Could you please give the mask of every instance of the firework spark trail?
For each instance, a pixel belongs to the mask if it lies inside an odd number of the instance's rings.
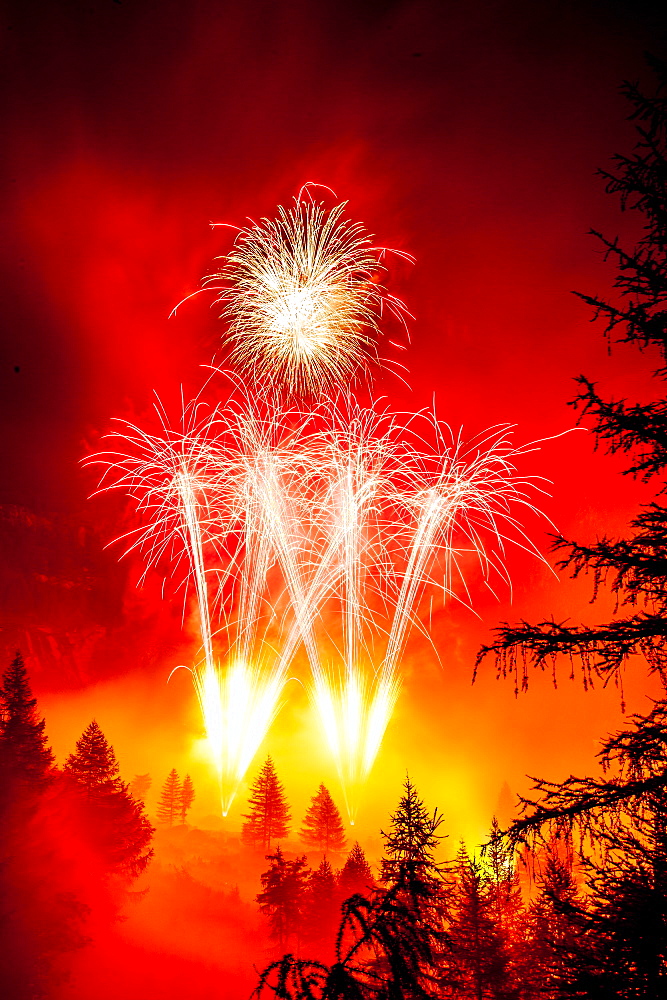
[[[248,411],[216,411],[195,426],[187,426],[189,407],[183,415],[184,432],[173,432],[161,410],[162,435],[151,435],[127,423],[112,436],[123,441],[125,451],[107,451],[90,457],[87,462],[105,466],[99,489],[124,489],[134,500],[146,524],[128,535],[131,540],[125,554],[138,548],[145,556],[144,578],[150,567],[157,567],[166,556],[176,566],[187,563],[182,584],[186,590],[189,579],[194,585],[204,658],[191,671],[211,753],[220,777],[224,813],[228,810],[239,783],[275,715],[285,678],[285,664],[274,670],[260,656],[255,643],[274,538],[267,530],[266,498],[253,480],[252,468],[257,465],[257,455],[247,450],[247,425],[255,416]],[[230,575],[240,592],[237,635],[221,668],[214,655],[208,578],[212,572],[220,576],[217,603]],[[230,539],[241,527],[246,550],[242,557],[230,550]]]
[[[406,307],[380,284],[385,250],[373,246],[364,228],[345,218],[345,202],[328,210],[304,187],[289,210],[279,206],[276,217],[240,229],[219,270],[204,281],[203,289],[215,289],[228,325],[225,335],[246,388],[201,419],[198,399],[184,407],[181,432],[172,431],[161,407],[162,434],[151,435],[130,424],[116,434],[126,450],[93,455],[88,461],[105,465],[100,489],[125,489],[146,524],[125,536],[146,558],[145,574],[168,559],[173,576],[183,569],[182,589],[194,588],[204,659],[191,670],[211,753],[219,772],[225,813],[277,711],[291,662],[302,644],[310,667],[312,695],[336,763],[351,820],[360,789],[378,753],[399,692],[400,660],[426,590],[438,586],[445,598],[457,597],[457,582],[469,599],[459,556],[474,552],[486,582],[493,570],[509,581],[503,559],[508,539],[539,556],[512,512],[518,506],[539,513],[527,496],[535,481],[517,478],[514,459],[528,450],[510,446],[508,426],[493,428],[465,447],[460,439],[446,444],[445,425],[429,417],[436,444],[431,446],[408,425],[375,406],[358,406],[349,387],[359,372],[369,374],[384,312],[405,322]],[[311,400],[304,413],[291,401],[300,395]]]
[[[453,597],[452,566],[456,559],[455,530],[459,531],[480,562],[486,579],[492,567],[508,580],[503,560],[507,529],[511,529],[518,537],[511,537],[512,543],[527,549],[541,560],[541,554],[529,540],[511,512],[513,506],[521,506],[540,516],[540,511],[528,500],[525,488],[539,489],[535,479],[516,478],[513,460],[528,451],[530,446],[514,448],[509,441],[510,425],[491,429],[466,448],[460,439],[442,450],[438,459],[440,467],[434,483],[426,470],[423,486],[411,500],[417,512],[413,537],[410,546],[382,668],[383,674],[393,677],[420,591],[431,580],[429,563],[439,551],[444,560],[443,597]],[[483,540],[486,534],[499,551],[491,552]],[[440,439],[443,429],[436,423],[436,430]]]
[[[405,323],[406,307],[379,282],[387,249],[375,247],[363,226],[344,217],[346,202],[329,209],[314,201],[308,189],[304,187],[289,210],[279,205],[276,217],[239,229],[231,252],[222,258],[224,266],[204,280],[203,287],[219,292],[217,300],[223,307],[221,318],[229,320],[223,339],[232,345],[231,359],[251,382],[282,392],[319,396],[350,382],[359,369],[366,369],[375,352],[380,319],[387,312]],[[390,251],[405,259],[413,259],[402,251]]]
[[[342,667],[319,666],[313,677],[313,697],[337,765],[350,818],[354,817],[357,795],[377,755],[400,688],[399,660],[423,590],[434,581],[431,574],[435,563],[443,569],[443,596],[455,596],[452,577],[460,548],[455,548],[455,534],[461,535],[480,562],[486,579],[492,568],[504,574],[502,558],[507,528],[516,529],[512,541],[539,555],[523,533],[510,508],[520,504],[539,514],[522,489],[536,482],[517,478],[512,460],[529,449],[512,447],[508,439],[509,427],[492,429],[466,449],[460,441],[432,452],[422,453],[406,443],[404,428],[400,450],[388,434],[381,436],[376,419],[355,435],[354,419],[347,436],[334,433],[328,499],[334,528],[321,564],[334,566],[329,575],[329,594],[321,592],[315,599],[322,604],[338,589],[343,633]],[[393,566],[400,582],[393,598],[384,587],[388,637],[380,668],[374,670],[364,629],[374,616],[368,606],[369,572],[373,560],[390,564],[401,547],[404,552],[403,569]],[[436,422],[436,436],[440,445],[444,429]],[[487,535],[498,552],[490,551],[484,539]]]
[[[286,671],[299,643],[303,642],[313,670],[317,668],[319,653],[312,627],[314,587],[310,581],[316,561],[313,556],[312,510],[314,499],[311,493],[316,455],[304,416],[298,412],[281,413],[274,410],[264,422],[258,421],[250,411],[242,416],[239,455],[244,466],[242,493],[244,498],[246,531],[245,560],[255,572],[242,571],[241,609],[248,619],[248,634],[257,615],[256,610],[261,600],[270,561],[275,558],[281,569],[294,620],[274,669],[279,675]]]
[[[369,633],[381,628],[377,609],[371,609],[368,602],[372,592],[380,592],[386,604],[389,555],[399,522],[384,515],[384,508],[391,503],[395,491],[394,480],[403,467],[404,460],[394,420],[372,408],[364,410],[348,398],[329,410],[329,425],[321,434],[323,481],[321,489],[320,527],[325,542],[320,553],[320,570],[308,600],[324,614],[332,599],[337,605],[342,628],[341,665],[321,663],[313,673],[311,693],[338,770],[349,816],[353,820],[358,791],[367,771],[363,764],[377,753],[377,719],[384,692],[377,690],[372,674],[368,678],[368,664],[372,658]],[[380,714],[385,718],[390,710],[385,704]]]
[[[212,755],[220,773],[224,813],[228,810],[237,788],[276,713],[289,666],[302,642],[312,671],[312,695],[337,766],[350,817],[354,816],[358,794],[379,750],[400,686],[399,660],[423,590],[431,583],[434,564],[445,570],[441,586],[446,597],[454,595],[455,531],[478,557],[486,577],[493,567],[501,572],[505,529],[517,529],[531,549],[510,509],[517,503],[536,511],[522,490],[530,482],[516,478],[513,459],[527,449],[512,449],[504,426],[465,449],[461,441],[442,446],[443,428],[435,422],[438,447],[431,451],[417,448],[395,418],[374,408],[362,409],[349,396],[317,413],[317,429],[311,429],[301,413],[250,404],[247,398],[240,405],[217,408],[207,419],[176,434],[163,422],[163,436],[150,435],[128,424],[123,437],[131,452],[107,452],[90,459],[105,464],[101,488],[125,488],[147,520],[128,547],[144,550],[148,570],[164,557],[187,558],[198,606],[204,661],[192,671]],[[280,617],[271,597],[270,570],[280,566],[289,614],[278,649],[268,654],[265,637]],[[221,665],[215,657],[211,607],[231,620],[232,633]],[[321,629],[326,633],[334,605],[342,636],[338,663],[323,655]],[[381,632],[387,637],[380,667],[373,667],[373,648]],[[218,595],[211,603],[209,578],[218,576]],[[482,537],[488,534],[499,553],[489,552]]]
[[[214,658],[204,548],[216,543],[217,533],[212,523],[210,485],[218,461],[214,446],[217,411],[198,421],[198,407],[194,405],[184,410],[181,432],[170,429],[163,408],[157,407],[162,427],[162,435],[152,435],[128,422],[120,422],[123,427],[109,436],[122,442],[127,450],[103,452],[89,457],[85,463],[104,465],[99,490],[122,489],[136,502],[137,510],[147,522],[144,526],[122,537],[131,541],[124,555],[136,549],[145,554],[145,568],[139,582],[144,580],[150,568],[158,566],[166,555],[172,565],[189,564],[184,577],[193,579],[205,663],[191,672],[213,756],[218,756],[223,742],[223,723],[217,687],[219,683]]]

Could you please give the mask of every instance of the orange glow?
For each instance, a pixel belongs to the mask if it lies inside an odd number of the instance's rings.
[[[460,525],[449,542],[436,473],[444,452],[430,417],[419,424],[432,457],[430,482],[404,504],[382,561],[374,543],[388,506],[344,481],[345,419],[330,412],[330,453],[287,471],[266,426],[279,422],[289,453],[327,424],[322,416],[245,424],[226,416],[218,427],[235,474],[225,488],[187,435],[199,419],[179,425],[184,400],[198,399],[201,423],[220,417],[220,400],[245,395],[224,373],[248,345],[240,325],[230,338],[222,274],[234,254],[272,235],[264,222],[282,204],[287,227],[312,226],[316,204],[338,205],[325,191],[302,192],[300,210],[289,200],[306,178],[321,179],[350,201],[338,220],[363,219],[368,263],[352,275],[355,299],[345,331],[326,323],[347,292],[321,284],[313,256],[288,260],[288,277],[267,274],[266,259],[247,259],[249,282],[266,279],[273,294],[264,329],[283,352],[262,354],[267,383],[290,371],[291,398],[320,396],[310,358],[334,347],[330,386],[355,387],[360,412],[401,416],[438,410],[455,432],[441,431],[450,451],[500,420],[517,428],[516,441],[542,440],[572,426],[573,377],[583,371],[609,399],[652,399],[653,353],[609,346],[572,290],[612,297],[613,273],[586,234],[591,227],[632,246],[636,224],[594,174],[614,152],[629,154],[634,139],[618,84],[648,78],[642,52],[655,50],[656,22],[644,4],[569,4],[346,4],[177,4],[131,4],[12,4],[2,52],[10,82],[2,112],[6,150],[1,259],[6,270],[3,367],[1,629],[5,664],[20,647],[60,766],[94,717],[117,753],[123,780],[150,772],[147,812],[154,823],[160,789],[172,767],[192,777],[197,794],[185,829],[157,832],[155,861],[122,923],[91,928],[94,945],[71,953],[73,979],[57,987],[75,1000],[248,998],[268,952],[254,922],[263,854],[244,855],[239,839],[253,773],[269,753],[285,788],[293,820],[283,848],[293,856],[304,851],[297,833],[312,796],[323,781],[374,865],[407,771],[425,802],[445,815],[443,857],[452,858],[460,837],[473,849],[486,838],[494,812],[506,824],[534,774],[555,780],[595,772],[599,739],[626,724],[618,689],[598,686],[586,693],[561,664],[556,679],[538,673],[519,699],[487,662],[472,685],[474,656],[500,622],[605,620],[615,602],[603,589],[591,607],[591,579],[570,580],[522,549],[522,528],[539,553],[549,553],[551,527],[582,544],[619,536],[652,490],[622,474],[624,456],[604,454],[585,433],[554,440],[517,460],[510,477],[546,516],[516,502],[513,525],[498,523],[503,549],[486,521],[479,555]],[[152,519],[119,490],[88,501],[92,476],[77,465],[82,454],[102,451],[110,413],[171,445],[173,502],[164,507],[163,553],[147,558],[155,538],[120,561],[110,539],[124,534],[129,548]],[[643,712],[654,689],[643,662],[632,663],[624,681],[627,712]],[[223,506],[230,514],[225,549],[209,514]],[[524,472],[554,483],[545,497],[519,484]],[[285,493],[307,500],[296,519],[278,497]],[[390,309],[390,301],[411,307],[410,333]],[[260,512],[272,511],[271,548],[265,546]],[[207,273],[213,281],[172,315]],[[237,232],[208,227],[222,219],[240,223]],[[156,392],[174,425],[154,414]]]

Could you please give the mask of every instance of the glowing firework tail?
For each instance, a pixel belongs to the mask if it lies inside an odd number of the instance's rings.
[[[426,587],[438,586],[444,597],[455,596],[454,567],[465,591],[465,580],[458,564],[463,550],[474,552],[487,579],[492,568],[501,573],[505,572],[502,558],[506,537],[538,554],[522,532],[512,510],[520,504],[535,512],[524,491],[536,483],[518,478],[512,461],[526,449],[514,449],[509,440],[510,427],[496,428],[466,447],[460,440],[444,445],[447,427],[431,420],[437,444],[436,449],[417,449],[415,436],[386,415],[348,405],[340,413],[333,409],[332,426],[324,435],[329,453],[325,510],[321,529],[329,528],[328,542],[319,558],[328,589],[310,596],[324,611],[337,599],[342,632],[340,664],[317,662],[312,685],[313,698],[337,766],[351,819],[355,814],[358,794],[374,762],[398,695],[400,684],[400,657]],[[378,630],[385,635],[384,654],[378,659]],[[442,583],[435,584],[434,569],[442,573]]]
[[[215,411],[194,425],[190,418],[199,408],[193,403],[183,415],[183,431],[172,431],[161,408],[162,434],[151,435],[127,423],[115,436],[125,448],[92,456],[87,462],[105,465],[100,489],[124,489],[134,500],[145,525],[124,537],[130,540],[126,552],[138,549],[146,556],[146,572],[167,560],[169,573],[180,565],[185,593],[190,581],[195,591],[204,661],[190,669],[204,722],[210,752],[220,776],[223,812],[227,812],[235,793],[276,712],[285,678],[285,664],[279,663],[277,669],[263,660],[254,643],[259,621],[259,603],[265,588],[271,538],[267,533],[263,503],[258,516],[256,495],[249,483],[247,468],[254,456],[237,449],[248,415],[237,411]],[[241,607],[238,614],[236,644],[228,642],[222,657],[216,659],[211,621],[210,578],[217,577],[220,591],[230,575],[240,577]],[[230,537],[242,529],[248,559],[230,553]]]

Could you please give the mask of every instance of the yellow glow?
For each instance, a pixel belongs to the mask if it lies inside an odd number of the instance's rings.
[[[312,696],[337,767],[350,823],[354,823],[361,792],[376,758],[394,708],[399,688],[398,682],[382,676],[368,680],[361,671],[350,671],[343,679],[322,671],[315,679],[312,686]]]
[[[201,672],[195,671],[193,677],[203,717],[210,756],[220,779],[222,811],[225,816],[233,802],[240,785],[277,712],[285,679],[272,672],[249,666],[242,661],[234,661],[221,670],[205,664]]]
[[[301,648],[310,670],[313,699],[338,771],[351,819],[383,740],[398,694],[402,657],[425,591],[468,601],[459,557],[472,552],[486,580],[494,569],[504,577],[504,547],[509,536],[534,553],[513,512],[517,507],[535,511],[525,489],[533,484],[516,476],[513,459],[523,451],[510,446],[508,426],[495,427],[466,447],[430,416],[421,435],[376,408],[360,408],[350,396],[311,408],[311,428],[302,413],[260,400],[231,401],[197,424],[175,433],[165,423],[163,436],[150,435],[131,425],[122,438],[132,453],[109,452],[91,459],[106,464],[104,477],[134,497],[146,523],[133,534],[128,550],[142,549],[149,567],[168,560],[170,574],[184,566],[182,583],[195,591],[203,656],[193,672],[210,754],[220,783],[223,812],[227,810],[277,712],[290,666]],[[425,446],[426,432],[435,435],[435,446]]]

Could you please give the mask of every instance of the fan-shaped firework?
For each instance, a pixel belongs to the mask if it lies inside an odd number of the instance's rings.
[[[187,557],[187,576],[194,584],[202,636],[203,662],[192,671],[211,751],[220,772],[225,812],[277,710],[288,669],[298,647],[304,647],[312,673],[312,695],[339,772],[351,819],[355,814],[358,793],[378,753],[400,686],[400,658],[424,588],[436,585],[433,574],[437,567],[444,596],[456,594],[458,561],[463,550],[475,552],[486,577],[493,568],[502,573],[505,532],[521,545],[524,537],[514,513],[521,506],[536,510],[525,493],[530,481],[516,477],[514,459],[523,452],[510,446],[508,427],[494,429],[467,448],[435,420],[428,420],[435,443],[428,447],[413,427],[407,428],[382,410],[361,408],[348,396],[304,414],[246,400],[217,409],[197,422],[195,405],[178,433],[163,421],[160,435],[150,435],[129,424],[119,433],[124,449],[91,457],[105,465],[101,488],[125,488],[147,523],[132,536],[130,547],[144,550],[149,566],[167,556],[176,566]]]
[[[224,338],[233,345],[231,360],[253,382],[300,394],[326,392],[350,382],[360,368],[365,368],[375,353],[379,320],[385,310],[403,318],[406,309],[401,301],[390,295],[380,282],[384,250],[374,248],[363,226],[344,217],[345,202],[329,210],[312,200],[306,189],[300,193],[289,210],[279,206],[276,219],[266,219],[240,230],[220,270],[206,279],[204,284],[219,291],[218,301],[224,306],[222,315],[229,323]]]
[[[220,775],[223,809],[225,813],[277,710],[290,658],[274,654],[264,641],[271,628],[281,630],[280,615],[271,602],[270,570],[277,552],[288,566],[296,560],[298,511],[292,508],[291,479],[303,476],[309,453],[300,446],[304,423],[300,416],[293,420],[298,430],[293,430],[271,410],[232,405],[206,413],[195,403],[186,408],[179,430],[172,429],[159,406],[160,432],[154,435],[124,421],[113,435],[119,447],[91,456],[86,462],[104,466],[100,490],[122,489],[134,500],[143,525],[119,539],[127,543],[126,552],[140,550],[148,567],[162,568],[186,588],[191,584],[195,592],[204,659],[192,668],[193,683],[200,703],[210,751]]]

